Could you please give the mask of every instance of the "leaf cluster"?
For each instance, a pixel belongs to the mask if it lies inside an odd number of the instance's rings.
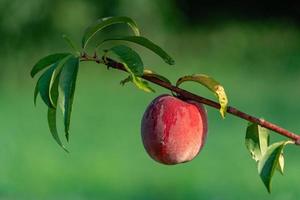
[[[261,178],[269,193],[271,192],[271,181],[273,177],[276,170],[283,174],[284,170],[284,156],[283,152],[284,148],[287,144],[294,144],[294,141],[282,141],[270,144],[270,135],[268,130],[255,123],[250,123],[247,128],[246,132],[245,143],[248,150],[253,160],[255,160],[257,163],[258,172]]]

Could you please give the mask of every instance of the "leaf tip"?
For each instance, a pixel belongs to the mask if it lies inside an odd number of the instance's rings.
[[[70,153],[66,147],[64,146],[62,146],[63,150],[67,153],[69,154]]]
[[[65,136],[68,143],[69,141],[69,133],[66,129],[65,134]]]
[[[34,74],[35,75],[33,71],[31,70],[30,74],[31,78],[34,78]]]
[[[175,65],[175,60],[174,60],[171,58],[166,61],[169,65]]]
[[[271,182],[268,182],[270,183],[265,185],[269,194],[271,194]]]
[[[265,187],[266,187],[268,193],[271,194],[271,181],[272,180],[268,181],[265,180],[261,177]]]
[[[227,112],[223,109],[220,109],[220,112],[222,119],[225,119],[226,113]]]

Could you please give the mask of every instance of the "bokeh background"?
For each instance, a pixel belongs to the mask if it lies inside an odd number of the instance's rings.
[[[214,77],[222,83],[226,89],[231,104],[251,114],[263,117],[288,129],[299,133],[300,89],[300,4],[286,1],[277,4],[251,1],[220,3],[216,2],[189,0],[74,0],[70,1],[50,0],[0,0],[0,61],[0,199],[174,199],[212,199],[216,200],[237,199],[297,199],[300,195],[299,185],[300,171],[299,148],[292,146],[286,148],[286,171],[284,176],[276,174],[273,181],[273,194],[268,194],[257,173],[256,165],[249,156],[244,144],[244,138],[247,122],[229,115],[225,120],[221,119],[217,110],[207,108],[209,120],[209,135],[205,148],[195,160],[185,164],[173,166],[165,166],[157,163],[150,159],[142,146],[140,134],[140,121],[147,104],[160,93],[169,93],[165,90],[155,86],[157,93],[149,94],[136,90],[131,84],[121,88],[119,82],[126,75],[114,70],[107,71],[103,66],[90,63],[82,63],[79,73],[71,124],[71,138],[68,147],[71,153],[67,154],[54,142],[48,130],[46,116],[46,108],[39,99],[36,109],[33,104],[33,91],[36,80],[30,78],[29,73],[32,66],[39,58],[52,53],[70,51],[60,35],[67,34],[76,41],[80,42],[84,28],[99,17],[125,15],[134,18],[138,24],[143,34],[167,50],[176,60],[176,66],[168,66],[150,51],[134,46],[142,54],[145,65],[158,72],[169,77],[174,83],[179,76],[195,73],[205,73]],[[93,42],[111,34],[126,34],[130,32],[126,26],[118,25],[100,35]],[[213,99],[213,95],[198,85],[187,83],[184,88]],[[283,138],[272,133],[272,142]],[[61,123],[59,129],[63,132]]]

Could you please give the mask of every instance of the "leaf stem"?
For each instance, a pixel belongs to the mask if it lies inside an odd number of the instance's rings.
[[[234,107],[228,106],[227,108],[227,112],[237,117],[241,118],[250,122],[259,124],[261,126],[273,131],[294,141],[296,145],[300,145],[300,136],[281,127],[277,125],[265,120],[251,115],[241,111]],[[192,93],[188,91],[175,86],[167,82],[156,77],[150,76],[143,74],[142,78],[156,84],[169,90],[176,93],[181,98],[192,100],[205,104],[216,109],[220,109],[220,104],[216,102],[198,95]],[[108,67],[124,71],[126,70],[122,63],[120,63],[110,58],[106,57],[99,58],[86,55],[83,55],[80,60],[83,61],[95,61],[96,63],[100,63],[104,64]]]

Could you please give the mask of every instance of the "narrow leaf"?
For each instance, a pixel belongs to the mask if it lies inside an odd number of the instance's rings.
[[[132,81],[137,88],[142,90],[146,92],[155,92],[155,90],[150,87],[148,83],[148,82],[142,80],[142,78],[138,77],[135,76],[135,75],[126,64],[127,63],[122,63],[126,70],[129,72],[131,81]],[[129,78],[125,78],[127,79],[123,80],[124,82],[125,83],[129,81]]]
[[[31,77],[34,77],[36,74],[50,65],[56,62],[69,55],[71,55],[68,53],[55,53],[57,54],[52,54],[45,57],[41,59],[36,63],[31,71]]]
[[[67,141],[69,138],[69,134],[70,120],[75,88],[77,75],[79,64],[79,58],[75,57],[71,57],[71,58],[67,60],[63,67],[61,71],[59,83],[59,103],[61,107],[63,114],[64,118],[65,132],[66,137]]]
[[[160,80],[168,83],[171,84],[171,83],[167,78],[152,71],[148,69],[144,69],[144,75],[150,77],[154,77]]]
[[[150,87],[147,81],[142,80],[142,78],[134,76],[132,78],[134,79],[132,80],[133,82],[136,86],[138,88],[146,92],[153,92],[154,94],[155,90]]]
[[[283,151],[284,146],[287,144],[290,144],[295,142],[289,141],[282,141],[284,142],[279,142],[275,143],[268,147],[267,151],[266,152],[258,163],[258,171],[261,178],[269,193],[271,192],[271,181],[274,174],[275,170],[279,163],[279,158]]]
[[[262,127],[255,123],[250,123],[247,128],[246,134],[245,141],[246,146],[250,153],[252,157],[255,161],[259,161],[260,160],[262,156],[267,150],[269,143],[269,134],[268,130]]]
[[[39,92],[38,83],[38,81],[35,87],[34,94],[34,104],[36,107],[36,100]]]
[[[59,95],[59,87],[60,73],[55,77],[53,77],[54,73],[53,72],[51,79],[51,81],[49,87],[49,95],[51,104],[55,109],[57,108],[57,104]],[[53,79],[55,80],[52,80]]]
[[[50,100],[49,93],[49,87],[51,79],[53,72],[57,66],[57,63],[55,63],[42,74],[37,83],[37,87],[40,95],[45,104],[50,108],[53,107],[52,104]],[[35,89],[34,100],[35,103],[36,101],[37,93]]]
[[[77,55],[80,55],[80,53],[79,49],[78,49],[73,41],[72,39],[71,41],[71,38],[64,34],[65,35],[62,35],[63,38],[71,48]]]
[[[91,38],[99,31],[108,26],[115,24],[121,23],[128,24],[130,28],[131,28],[135,35],[139,36],[140,34],[139,30],[136,23],[130,18],[128,17],[106,17],[108,18],[103,18],[98,20],[87,28],[83,36],[82,43],[82,48],[84,49],[88,43]]]
[[[54,138],[58,145],[62,147],[67,153],[68,151],[62,143],[60,139],[57,131],[56,120],[56,109],[52,108],[48,108],[48,122],[49,128],[53,138]]]
[[[59,76],[62,68],[68,59],[72,58],[73,56],[74,55],[69,55],[62,59],[57,63],[57,67],[55,69],[52,74],[51,79],[49,86],[49,93],[50,101],[52,105],[53,108],[55,108],[57,107],[58,93],[58,88]]]
[[[104,42],[117,40],[126,41],[132,42],[140,45],[152,51],[163,59],[166,63],[170,65],[174,65],[175,63],[175,62],[171,56],[162,49],[162,48],[155,44],[153,42],[146,38],[141,36],[127,36],[123,37],[119,37],[106,39],[95,48],[98,48],[101,44],[105,43]]]
[[[282,152],[279,157],[278,164],[276,169],[283,175],[284,173],[284,156]]]
[[[227,111],[227,107],[228,101],[225,91],[222,85],[215,80],[213,78],[203,74],[195,74],[193,75],[185,76],[178,79],[176,86],[178,86],[184,82],[188,81],[192,81],[197,82],[201,84],[207,88],[211,91],[217,96],[221,107],[220,108],[220,112],[222,117],[224,118]]]
[[[143,63],[139,55],[135,51],[128,47],[124,45],[119,45],[111,48],[109,51],[111,51],[118,56],[120,60],[126,64],[132,73],[133,73],[137,76],[141,76],[143,75],[144,67]]]

